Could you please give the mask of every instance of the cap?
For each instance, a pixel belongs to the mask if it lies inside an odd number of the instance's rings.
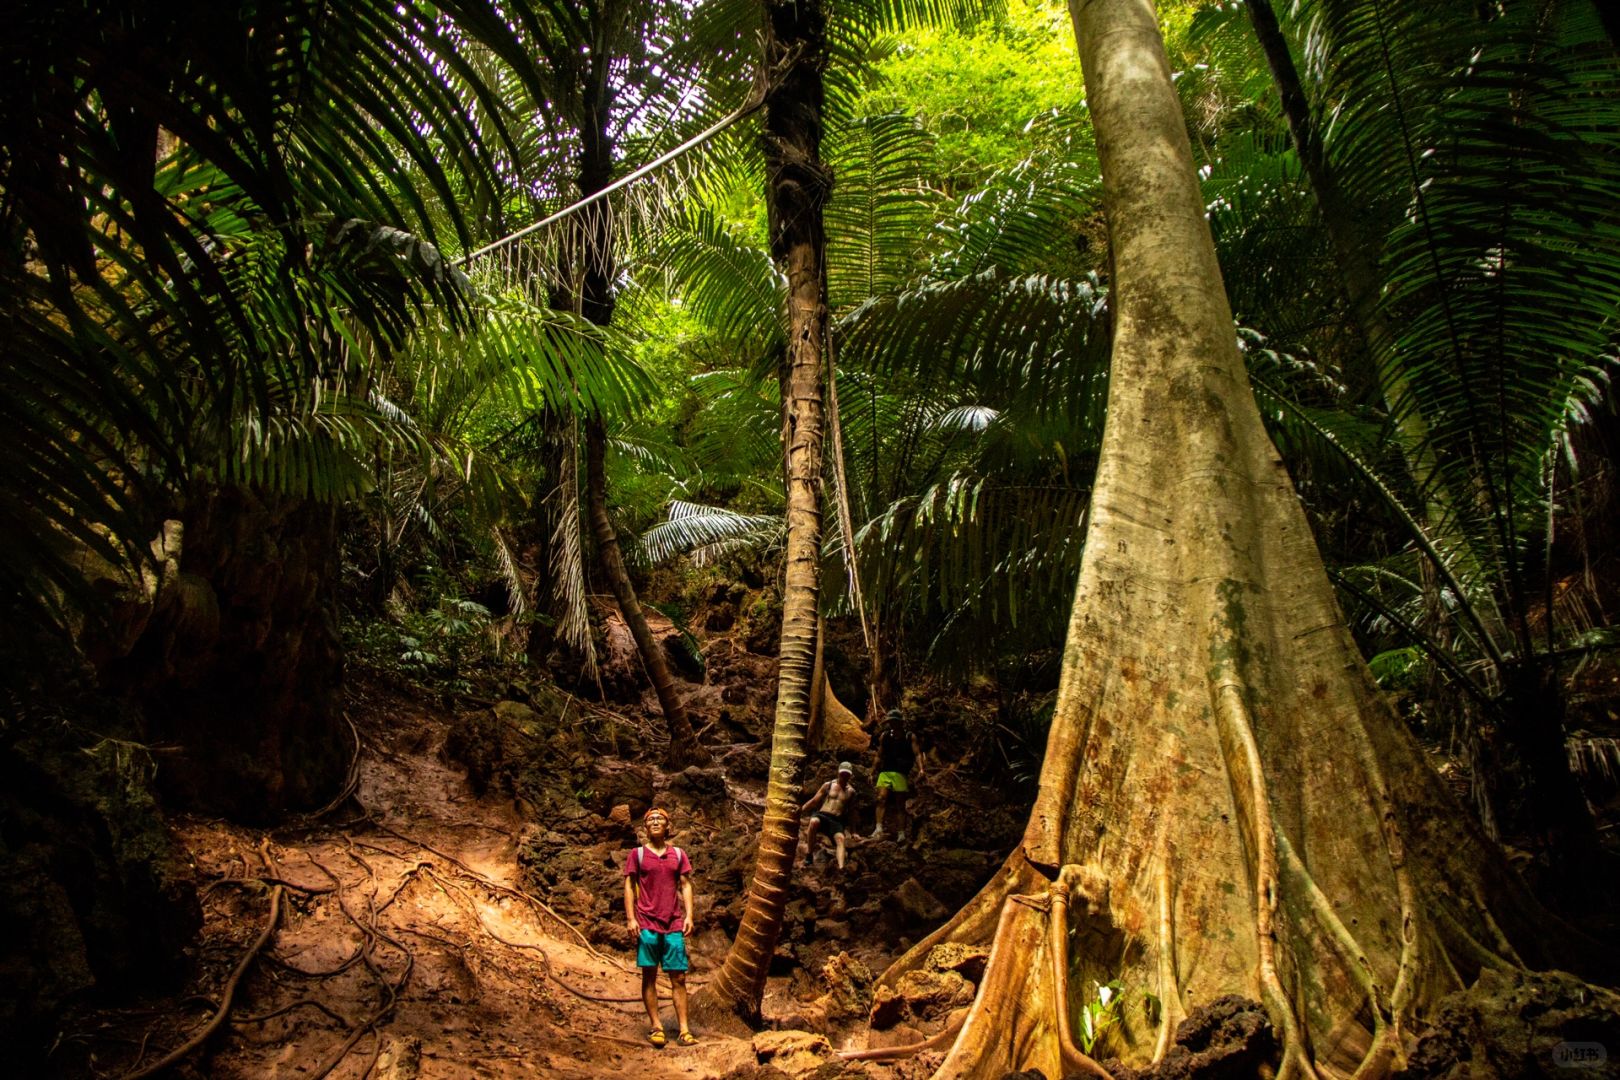
[[[839,774],[848,773],[854,774],[854,766],[849,761],[839,763],[838,770]]]
[[[648,809],[644,815],[642,820],[647,821],[656,816],[662,818],[667,822],[671,820],[669,813],[661,807],[654,806]]]
[[[894,724],[899,724],[903,719],[903,714],[900,709],[896,708],[888,711],[885,716],[885,720],[889,723]]]

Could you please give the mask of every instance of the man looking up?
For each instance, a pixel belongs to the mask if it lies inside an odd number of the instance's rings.
[[[638,943],[637,963],[641,971],[641,994],[651,1026],[649,1040],[654,1047],[662,1048],[667,1040],[658,1009],[657,976],[660,966],[669,976],[679,1027],[678,1042],[683,1046],[697,1043],[688,1026],[686,976],[689,964],[684,938],[693,928],[691,864],[683,849],[669,845],[670,821],[667,811],[653,806],[644,816],[647,843],[631,851],[626,860],[624,902],[627,928]]]

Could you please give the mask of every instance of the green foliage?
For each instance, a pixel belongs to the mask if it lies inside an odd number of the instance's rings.
[[[1112,980],[1107,984],[1093,983],[1096,995],[1084,1004],[1079,1014],[1078,1033],[1083,1051],[1089,1056],[1095,1056],[1093,1052],[1101,1043],[1105,1043],[1111,1031],[1119,1022],[1120,1009],[1123,1002],[1122,983],[1118,980]]]
[[[345,645],[361,666],[402,678],[450,696],[472,692],[472,675],[499,668],[509,660],[507,640],[488,608],[463,596],[439,595],[425,608],[399,608],[389,617],[346,620],[343,628]],[[442,580],[429,589],[453,587],[452,583]]]
[[[939,144],[931,176],[947,191],[957,195],[977,188],[992,171],[1025,156],[1033,146],[1029,125],[1039,117],[1078,109],[1084,96],[1067,8],[1049,0],[1011,0],[1003,17],[966,33],[943,28],[919,29],[902,34],[894,54],[875,66],[881,78],[861,107],[869,113],[901,112],[916,116]]]
[[[114,563],[139,564],[153,521],[178,489],[194,483],[249,483],[316,497],[349,497],[364,487],[352,451],[391,425],[366,397],[378,361],[405,344],[424,309],[435,308],[457,332],[476,320],[469,283],[441,256],[442,243],[467,243],[472,219],[499,224],[499,157],[514,150],[488,72],[470,59],[487,52],[511,81],[534,84],[538,74],[513,30],[480,4],[325,4],[290,0],[246,7],[188,2],[144,7],[95,3],[74,8],[32,7],[7,26],[0,166],[0,338],[6,353],[0,400],[8,420],[0,451],[4,463],[1,589],[45,602],[80,588],[75,552],[83,547]]]

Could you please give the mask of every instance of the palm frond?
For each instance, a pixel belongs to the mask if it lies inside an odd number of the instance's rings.
[[[677,500],[670,503],[666,520],[646,531],[640,538],[640,549],[648,563],[658,563],[686,554],[697,568],[712,565],[722,559],[743,554],[760,554],[780,545],[785,534],[785,522],[783,516],[742,514],[722,507],[701,505]]]

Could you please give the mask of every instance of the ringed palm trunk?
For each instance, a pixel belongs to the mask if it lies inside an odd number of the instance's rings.
[[[788,280],[789,339],[781,375],[787,500],[787,549],[777,697],[766,805],[747,906],[735,939],[720,972],[699,994],[694,1005],[711,1018],[730,1012],[757,1021],[767,973],[781,927],[799,830],[799,811],[815,672],[819,591],[823,426],[823,364],[827,334],[824,210],[832,179],[820,160],[826,21],[822,0],[766,0],[765,64],[779,79],[767,95],[764,131],[772,253]]]
[[[1102,1075],[1075,1044],[1073,1017],[1093,982],[1117,979],[1162,1001],[1155,1016],[1132,994],[1106,1051],[1137,1067],[1166,1054],[1175,1025],[1193,1008],[1230,993],[1262,1001],[1284,1045],[1281,1075],[1387,1076],[1402,1058],[1411,1018],[1488,965],[1538,964],[1550,935],[1531,900],[1438,781],[1373,684],[1342,618],[1292,484],[1264,430],[1247,382],[1151,0],[1070,0],[1099,151],[1114,260],[1116,323],[1106,427],[1040,788],[1020,845],[978,897],[882,976],[890,985],[944,940],[991,944],[978,996],[936,1078],[999,1078],[1011,1069]]]

